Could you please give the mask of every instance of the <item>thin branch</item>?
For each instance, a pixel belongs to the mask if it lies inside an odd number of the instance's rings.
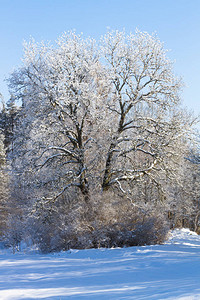
[[[56,154],[51,156],[44,161],[45,162],[41,164],[36,166],[36,168],[39,167],[41,168],[47,164],[45,163],[47,163],[51,160],[55,158],[61,157],[65,157],[68,155],[64,154],[63,154],[59,153],[61,154]]]

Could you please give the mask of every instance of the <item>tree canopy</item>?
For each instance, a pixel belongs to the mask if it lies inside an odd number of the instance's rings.
[[[80,237],[84,231],[103,233],[102,228],[115,228],[114,231],[134,227],[151,214],[155,214],[157,209],[165,214],[174,206],[177,190],[184,185],[183,174],[183,165],[187,169],[185,159],[188,155],[192,136],[192,126],[195,120],[187,111],[181,108],[181,90],[184,83],[173,73],[173,64],[167,56],[167,52],[157,36],[136,30],[135,34],[109,30],[97,43],[94,39],[86,38],[73,32],[64,33],[55,43],[36,43],[33,39],[24,44],[23,65],[12,74],[9,80],[9,87],[14,99],[22,105],[16,111],[11,100],[9,124],[13,124],[9,129],[8,140],[12,140],[12,146],[8,153],[12,166],[13,185],[12,190],[13,197],[17,199],[20,213],[26,215],[29,222],[35,226],[35,234],[39,240],[42,236],[48,244],[52,239],[52,230],[58,230],[60,238],[78,231]],[[56,229],[50,227],[50,223],[57,225]],[[40,230],[41,237],[37,235]],[[185,182],[189,183],[189,177]],[[161,208],[163,202],[165,207]]]

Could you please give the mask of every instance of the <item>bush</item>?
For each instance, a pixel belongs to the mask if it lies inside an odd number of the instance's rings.
[[[9,238],[10,244],[17,244],[22,240],[31,240],[33,244],[37,246],[43,253],[67,250],[71,248],[78,249],[101,248],[121,247],[138,246],[163,243],[169,230],[169,226],[164,216],[160,214],[160,209],[158,216],[149,204],[143,208],[130,205],[130,202],[122,198],[106,197],[98,199],[98,203],[94,201],[88,214],[86,206],[86,209],[82,200],[75,203],[67,205],[57,203],[56,210],[46,205],[41,210],[37,210],[35,214],[31,214],[25,218],[23,226],[17,226],[18,229],[23,227],[23,231],[19,237],[11,230]],[[15,227],[11,226],[12,229]]]
[[[39,247],[42,252],[68,250],[71,248],[78,249],[101,248],[127,247],[134,246],[138,246],[154,244],[159,244],[163,243],[166,239],[167,234],[169,230],[169,227],[162,217],[151,216],[142,221],[133,222],[128,224],[112,224],[104,226],[96,224],[86,226],[86,224],[81,229],[77,230],[76,226],[69,226],[64,228],[59,232],[58,228],[52,235],[52,231],[50,236],[46,231],[46,235],[39,233],[40,238],[37,242]]]
[[[123,247],[138,246],[154,244],[159,244],[163,243],[166,239],[169,229],[168,224],[161,218],[150,217],[143,222],[138,222],[133,225],[131,224],[116,224],[104,227],[96,228],[93,231],[87,232],[78,237],[76,242],[71,244],[71,248],[77,248],[81,249],[90,248],[102,248]]]

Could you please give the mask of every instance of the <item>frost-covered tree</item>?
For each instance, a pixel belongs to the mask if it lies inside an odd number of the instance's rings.
[[[26,45],[26,49],[24,62],[25,66],[17,73],[13,75],[12,82],[12,86],[19,88],[17,94],[22,102],[22,115],[19,134],[23,140],[18,139],[19,151],[26,152],[27,156],[32,158],[31,164],[46,174],[46,184],[50,187],[57,185],[58,187],[54,194],[53,199],[55,199],[62,195],[66,190],[72,187],[78,188],[84,196],[87,202],[89,192],[87,173],[97,159],[100,155],[97,150],[96,139],[97,132],[102,128],[103,134],[103,127],[100,121],[106,116],[106,104],[105,102],[107,86],[103,87],[104,80],[102,68],[99,61],[98,54],[95,50],[94,41],[90,40],[84,40],[73,33],[62,36],[58,41],[58,49],[53,49],[43,45],[40,47],[33,43]],[[54,165],[50,174],[45,171],[51,164]],[[92,155],[88,154],[92,148]]]
[[[122,32],[110,32],[102,38],[100,49],[96,48],[95,40],[84,39],[74,33],[64,34],[57,42],[57,47],[31,42],[25,45],[24,67],[14,73],[11,79],[11,85],[22,104],[24,117],[22,127],[25,126],[26,137],[31,139],[26,146],[27,150],[32,152],[38,147],[39,151],[33,155],[38,164],[41,168],[52,164],[54,171],[59,164],[59,172],[55,176],[57,181],[61,181],[62,188],[54,193],[54,199],[60,196],[69,188],[76,187],[85,195],[89,193],[90,180],[96,180],[92,173],[97,166],[96,175],[101,177],[101,183],[104,190],[114,185],[118,185],[123,192],[122,184],[139,180],[144,176],[150,176],[152,181],[159,185],[158,174],[165,176],[174,175],[186,133],[190,125],[189,119],[184,119],[177,107],[181,85],[181,81],[174,76],[171,63],[168,59],[162,44],[156,36],[137,31],[127,36]],[[102,159],[98,165],[97,157]]]
[[[124,211],[140,201],[136,196],[152,202],[163,199],[169,182],[177,182],[181,175],[180,166],[183,161],[192,125],[192,118],[179,107],[182,81],[174,75],[172,63],[167,57],[167,53],[157,36],[137,31],[133,34],[127,35],[123,32],[111,31],[104,36],[98,44],[93,39],[86,39],[72,32],[63,34],[53,45],[43,43],[39,44],[32,40],[25,44],[25,52],[22,67],[12,74],[9,84],[13,95],[22,103],[19,120],[16,129],[13,154],[15,173],[24,198],[28,199],[29,204],[41,207],[48,208],[49,204],[54,204],[58,215],[66,203],[76,199],[82,199],[86,207],[82,210],[90,211],[94,205],[99,208],[97,203],[114,202],[120,193],[119,207],[128,200],[129,204]],[[144,193],[144,186],[150,186],[151,193]],[[107,197],[107,192],[116,196]],[[117,220],[116,213],[112,220]]]
[[[4,137],[2,133],[0,133],[0,237],[5,233],[7,217],[8,213],[8,174],[6,168],[6,157],[4,145]]]
[[[155,185],[159,185],[158,175],[164,173],[164,175],[176,177],[173,173],[176,169],[176,165],[182,154],[184,139],[191,125],[189,118],[185,116],[178,108],[180,99],[179,96],[181,85],[181,81],[173,75],[172,64],[166,56],[166,51],[156,36],[150,36],[149,34],[136,31],[136,34],[127,36],[123,33],[119,32],[109,32],[103,39],[103,46],[102,50],[105,58],[105,65],[107,74],[109,74],[112,87],[112,102],[108,107],[112,113],[116,115],[116,120],[114,124],[114,133],[111,137],[106,163],[103,182],[103,189],[117,183],[121,188],[121,183],[139,180],[144,176],[150,176]]]

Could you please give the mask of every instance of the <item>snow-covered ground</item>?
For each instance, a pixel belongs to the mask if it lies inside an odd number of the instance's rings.
[[[66,252],[54,254],[43,255],[36,253],[22,253],[12,254],[7,250],[0,250],[0,299],[84,299],[137,299],[177,299],[181,300],[192,299],[200,299],[200,236],[186,229],[172,231],[168,241],[164,245],[111,249],[73,250]]]

